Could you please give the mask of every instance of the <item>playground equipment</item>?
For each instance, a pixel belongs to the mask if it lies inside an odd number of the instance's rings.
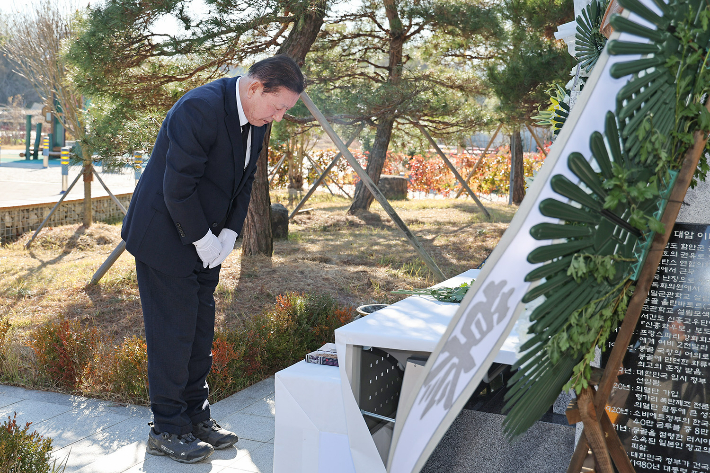
[[[42,149],[46,167],[46,163],[49,157],[60,157],[61,153],[60,148],[66,145],[66,134],[65,129],[55,112],[49,106],[45,105],[42,110],[42,114],[46,123],[50,125],[49,133],[42,139],[42,123],[37,123],[35,135],[34,147],[30,148],[32,124],[32,115],[26,115],[26,121],[25,152],[20,154],[21,157],[25,157],[26,160],[38,160],[39,150]],[[54,110],[61,113],[61,107],[55,96],[54,100]],[[40,141],[42,145],[40,148]]]
[[[20,157],[25,157],[26,160],[30,160],[30,155],[34,160],[38,159],[38,154],[40,146],[42,126],[41,122],[36,125],[36,129],[34,147],[30,149],[31,131],[31,115],[26,115],[26,135],[25,142],[26,146],[25,153],[20,153]]]
[[[58,152],[58,148],[65,146],[66,135],[64,126],[57,115],[62,113],[62,109],[60,104],[56,97],[52,97],[53,107],[47,106],[43,107],[42,112],[46,123],[50,124],[49,137],[49,148],[50,152]],[[58,156],[59,154],[53,155]]]

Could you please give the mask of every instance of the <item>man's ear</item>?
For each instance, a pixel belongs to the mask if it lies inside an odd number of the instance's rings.
[[[247,94],[250,99],[253,96],[262,89],[263,89],[263,84],[258,80],[253,80],[249,85],[247,90]]]

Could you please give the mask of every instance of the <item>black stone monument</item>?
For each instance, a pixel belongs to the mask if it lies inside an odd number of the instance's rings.
[[[710,398],[708,388],[710,377],[710,225],[677,223],[674,227],[655,277],[607,407],[607,411],[637,473],[653,472],[686,473],[710,472]]]

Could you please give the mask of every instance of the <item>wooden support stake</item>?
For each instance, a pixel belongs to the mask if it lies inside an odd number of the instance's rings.
[[[539,139],[532,128],[528,123],[525,123],[525,125],[531,134],[540,150],[546,157],[548,155],[545,151],[544,145],[543,144]]]
[[[272,176],[269,181],[269,186],[271,185],[276,176],[286,157],[286,153],[284,153],[274,169]]]
[[[609,453],[617,469],[618,473],[635,473],[635,470],[628,456],[615,428],[608,415],[605,408],[602,414],[601,427],[605,437]]]
[[[122,240],[119,244],[100,267],[93,276],[89,284],[97,284],[100,280],[125,250],[125,241]],[[94,168],[93,169],[93,173],[106,191],[122,211],[124,215],[127,214],[127,210],[111,191],[110,191]]]
[[[314,168],[319,174],[322,174],[322,171],[320,169],[312,159],[306,154],[305,156]],[[323,184],[331,194],[331,195],[335,196],[335,194],[324,180],[323,179]]]
[[[582,470],[585,461],[589,453],[589,444],[588,444],[585,436],[581,435],[579,439],[576,447],[574,452],[572,456],[566,473],[580,473]]]
[[[488,143],[483,153],[476,162],[466,178],[464,182],[468,183],[487,154],[496,137],[503,125],[501,122],[498,126]],[[458,198],[462,194],[465,189],[462,186],[457,192],[454,198]]]
[[[314,167],[317,172],[321,175],[325,174],[324,173],[324,172],[312,158],[306,154],[306,156],[309,161]],[[352,198],[347,192],[338,182],[331,178],[330,178],[332,183],[336,185],[348,198],[352,199]],[[325,181],[326,180],[323,180],[323,184],[327,187],[331,194],[335,195]]]
[[[472,198],[477,205],[490,221],[491,216],[487,210],[482,204],[463,178],[458,172],[450,161],[442,151],[425,128],[421,125],[416,125],[435,149],[438,154],[449,168],[457,179]]]
[[[404,234],[407,239],[416,250],[425,263],[434,274],[441,282],[447,278],[424,248],[415,236],[411,232],[392,207],[386,198],[372,180],[367,173],[359,164],[352,154],[335,132],[327,121],[324,115],[319,111],[306,92],[302,92],[300,98],[336,146],[341,152],[351,166],[356,172],[363,183],[373,195],[385,211]]]
[[[52,209],[39,226],[29,241],[26,243],[25,248],[28,249],[37,235],[62,202],[66,197],[82,175],[83,175],[83,168],[66,191]]]
[[[337,163],[342,155],[342,152],[339,151],[328,166],[325,169],[321,175],[313,184],[307,193],[294,209],[289,217],[289,221],[293,216],[297,214],[299,210],[306,202],[315,191],[326,176]],[[348,149],[352,143],[360,134],[365,127],[365,123],[361,123],[353,135],[345,145]],[[353,198],[348,195],[349,198]]]
[[[573,425],[579,422],[581,422],[581,418],[579,412],[578,406],[577,399],[572,399],[568,404],[566,408],[565,413],[568,423],[568,424]]]
[[[582,390],[578,398],[578,404],[580,416],[585,427],[584,434],[591,448],[596,460],[596,473],[614,473],[614,471],[606,444],[605,437],[598,420],[594,404],[594,389],[590,386]]]
[[[93,276],[90,282],[92,284],[97,284],[100,280],[125,250],[126,243],[122,240],[96,272]]]
[[[117,198],[109,189],[105,184],[95,169],[92,166],[92,170],[94,174],[97,178],[100,183],[112,199],[117,205],[123,213],[124,215],[127,214],[127,210]]]

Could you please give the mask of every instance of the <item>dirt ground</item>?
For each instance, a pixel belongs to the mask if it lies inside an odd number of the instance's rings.
[[[223,264],[220,283],[216,290],[217,328],[234,328],[243,320],[270,307],[278,295],[293,291],[329,293],[341,303],[354,307],[368,303],[391,303],[404,297],[389,292],[396,289],[426,287],[438,282],[378,203],[368,212],[356,216],[346,215],[349,201],[335,197],[316,194],[306,206],[309,210],[298,215],[291,221],[288,239],[274,241],[274,257],[243,257],[238,247]],[[28,251],[23,247],[31,235],[0,248],[0,315],[7,316],[20,340],[32,328],[45,321],[59,317],[78,318],[84,323],[96,326],[117,339],[131,335],[142,335],[143,326],[133,258],[125,252],[97,285],[88,284],[92,276],[120,241],[120,226],[97,223],[88,229],[76,225],[43,230]],[[470,199],[417,199],[392,202],[394,208],[448,277],[479,266],[497,244],[517,208],[483,201],[493,217],[489,222]],[[271,203],[280,202],[289,207],[285,197],[274,194]]]

